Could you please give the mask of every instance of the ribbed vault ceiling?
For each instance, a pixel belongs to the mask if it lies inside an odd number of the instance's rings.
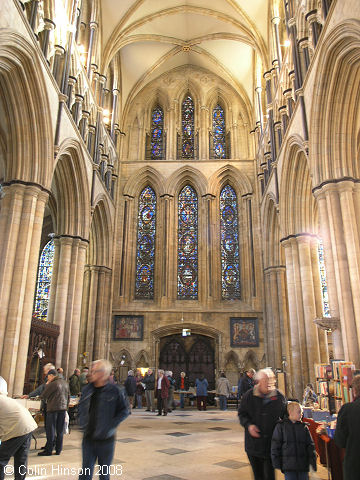
[[[238,90],[244,92],[252,103],[255,84],[255,51],[261,60],[265,62],[268,36],[268,24],[269,0],[219,0],[215,1],[203,0],[101,0],[101,21],[102,27],[101,36],[104,70],[114,57],[120,51],[121,87],[124,101],[133,96],[149,82],[164,72],[183,65],[193,65],[202,67],[220,76]]]

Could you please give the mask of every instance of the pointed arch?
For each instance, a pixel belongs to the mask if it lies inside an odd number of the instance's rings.
[[[195,104],[190,92],[187,92],[182,100],[181,105],[181,136],[180,134],[181,142],[178,146],[178,157],[184,159],[192,159],[196,158],[195,131]]]
[[[285,150],[287,154],[281,174],[280,189],[280,197],[279,204],[283,206],[280,211],[281,219],[280,223],[283,229],[282,234],[283,237],[293,234],[305,232],[312,233],[316,233],[317,229],[314,216],[315,206],[315,200],[312,194],[312,184],[307,156],[299,142],[299,137],[290,137]]]
[[[279,216],[276,204],[276,200],[274,195],[268,194],[265,201],[263,220],[263,234],[264,256],[264,268],[281,265],[284,265],[284,252],[281,247],[280,240],[281,236],[280,233]]]
[[[57,233],[81,237],[86,240],[89,236],[90,214],[90,198],[88,174],[81,146],[77,141],[70,139],[66,139],[60,146],[58,154],[56,158],[56,166],[54,174],[52,189],[57,203]]]
[[[146,363],[145,367],[150,367],[150,363],[149,358],[150,358],[149,353],[145,350],[143,349],[138,352],[137,353],[134,358],[134,365],[137,367],[142,358],[143,358]]]
[[[360,179],[360,171],[356,141],[360,126],[360,119],[359,115],[360,107],[360,21],[356,19],[350,19],[341,23],[330,32],[320,47],[319,60],[315,81],[317,87],[314,93],[310,118],[310,130],[317,133],[310,137],[309,150],[311,154],[312,170],[314,177],[314,187],[327,180],[348,177]]]
[[[5,114],[3,118],[4,123],[3,127],[6,134],[6,144],[10,147],[6,151],[4,181],[15,179],[35,183],[49,189],[51,183],[53,164],[52,123],[49,103],[42,67],[37,53],[32,46],[22,36],[10,29],[2,29],[0,33],[0,98]]]
[[[105,266],[111,269],[112,265],[112,256],[113,236],[112,217],[107,199],[103,193],[95,199],[95,205],[93,214],[91,220],[87,264],[94,265]]]
[[[228,183],[234,187],[234,188],[241,196],[253,193],[253,188],[250,181],[249,177],[244,173],[235,167],[231,165],[225,165],[214,173],[209,180],[209,193],[214,196],[218,196],[220,191],[224,185]]]
[[[146,166],[134,172],[125,185],[123,189],[123,195],[131,197],[135,197],[139,195],[141,191],[145,186],[150,185],[159,196],[162,196],[165,192],[165,180],[162,174],[154,168],[150,166]]]
[[[166,183],[166,192],[174,197],[180,189],[187,183],[191,183],[197,191],[199,196],[203,196],[207,193],[207,180],[203,173],[199,170],[189,165],[185,165],[173,173],[168,179]]]

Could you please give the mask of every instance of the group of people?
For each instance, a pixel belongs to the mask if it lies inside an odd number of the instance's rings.
[[[275,376],[272,370],[268,368],[259,371],[253,376],[254,384],[242,396],[238,412],[239,420],[245,431],[245,449],[256,480],[275,480],[275,469],[280,469],[284,474],[286,480],[309,480],[310,465],[316,472],[317,467],[315,447],[307,425],[302,422],[302,405],[297,401],[291,401],[287,402],[284,396],[275,386]],[[358,446],[360,439],[360,375],[356,375],[352,382],[354,401],[343,405],[338,414],[337,423],[334,440],[339,447],[346,448],[344,463],[344,480],[355,480],[359,479],[360,463],[360,457],[358,453]],[[304,405],[314,404],[317,400],[312,384],[308,384],[305,389],[303,401]]]
[[[306,424],[302,422],[302,405],[297,401],[287,402],[284,396],[275,386],[275,374],[268,368],[256,372],[248,371],[242,381],[244,392],[241,396],[238,417],[245,430],[245,449],[256,480],[275,480],[274,469],[280,469],[284,474],[286,480],[308,480],[310,466],[316,471],[316,455],[313,441]],[[111,363],[104,359],[93,362],[86,378],[86,383],[82,390],[78,407],[79,424],[83,432],[82,449],[82,467],[79,474],[79,480],[90,480],[93,475],[95,463],[99,464],[104,480],[109,479],[108,468],[112,461],[115,445],[115,434],[118,426],[130,413],[127,391],[114,383]],[[25,479],[27,460],[32,432],[38,427],[29,411],[16,400],[8,397],[6,382],[0,376],[0,480],[4,479],[6,466],[12,455],[14,460],[15,479]],[[63,428],[70,395],[69,385],[51,364],[44,367],[45,378],[40,396],[46,405],[45,416],[47,442],[41,455],[61,454]],[[344,466],[345,480],[356,480],[360,469],[360,457],[357,452],[360,436],[360,375],[356,375],[352,382],[354,401],[342,406],[339,412],[334,441],[341,447],[346,448]],[[141,379],[146,391],[156,393],[158,404],[158,415],[168,413],[169,372],[159,369],[157,379],[149,369],[145,376]],[[198,408],[206,409],[206,395],[202,395],[202,388],[207,389],[207,380],[199,375],[197,386],[200,398]],[[223,372],[218,381],[217,388],[226,399],[229,393],[227,380]],[[186,375],[182,371],[177,387],[185,392],[188,386]],[[312,386],[308,385],[304,395],[305,404]],[[149,394],[148,410],[152,411],[151,394]]]
[[[129,414],[127,399],[123,389],[111,381],[112,366],[109,361],[102,359],[93,362],[86,376],[86,383],[82,389],[78,407],[78,413],[79,425],[83,432],[82,449],[82,467],[79,471],[79,480],[90,480],[93,475],[95,463],[99,465],[100,478],[106,480],[110,479],[109,470],[115,449],[115,433],[118,426]],[[15,399],[7,397],[7,384],[0,376],[0,480],[5,480],[5,468],[12,456],[14,457],[14,471],[16,480],[24,479],[26,475],[27,458],[32,434],[38,426],[29,411]],[[62,449],[65,416],[68,408],[70,394],[69,383],[59,376],[57,371],[52,364],[44,366],[45,380],[37,394],[45,403],[44,416],[47,441],[45,447],[37,455],[52,455],[53,449],[58,456]]]

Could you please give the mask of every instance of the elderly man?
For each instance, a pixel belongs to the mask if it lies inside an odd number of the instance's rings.
[[[83,388],[81,398],[79,404],[79,420],[80,426],[84,432],[82,444],[82,452],[83,456],[82,469],[79,479],[84,480],[88,480],[92,479],[96,459],[99,466],[98,474],[102,480],[110,480],[110,467],[113,457],[114,452],[116,428],[129,414],[127,402],[123,389],[116,385],[109,383],[112,366],[109,361],[102,359],[94,362],[92,364],[88,379],[89,383]]]
[[[26,475],[28,453],[30,446],[32,432],[37,428],[37,424],[33,419],[29,411],[16,400],[7,397],[7,385],[4,379],[0,376],[0,438],[1,442],[0,449],[0,480],[4,480],[5,476],[5,468],[12,456],[14,457],[14,475],[15,480],[20,480],[25,479]]]
[[[352,385],[352,389],[354,397],[354,401],[343,405],[338,414],[337,422],[334,440],[339,447],[347,449],[346,450],[344,461],[344,480],[358,480],[360,473],[360,457],[359,453],[360,435],[360,374],[353,377]]]
[[[154,396],[155,384],[155,377],[152,369],[149,368],[143,380],[143,382],[145,385],[145,395],[147,407],[146,411],[150,411],[155,412]]]
[[[245,449],[252,467],[255,480],[275,480],[275,475],[271,460],[271,442],[273,431],[278,420],[283,417],[286,411],[286,401],[284,397],[275,387],[275,376],[271,369],[262,369],[254,376],[257,383],[253,389],[249,389],[243,396],[241,402],[238,412],[241,425],[245,428]]]
[[[59,377],[55,368],[48,371],[48,378],[46,386],[41,396],[42,399],[46,402],[47,412],[45,423],[47,442],[43,451],[38,453],[39,456],[50,456],[54,446],[57,454],[59,456],[62,450],[65,418],[66,412],[68,408],[70,395],[68,383],[64,379]]]

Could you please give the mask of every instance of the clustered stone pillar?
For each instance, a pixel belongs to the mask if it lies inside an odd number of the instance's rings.
[[[87,241],[75,236],[67,235],[63,235],[54,240],[55,244],[54,270],[53,272],[48,315],[48,321],[59,325],[60,329],[60,333],[58,338],[56,356],[56,365],[61,366],[64,370],[64,374],[67,375],[77,366],[77,353],[79,336],[81,305],[81,295],[78,293],[82,291],[84,272],[85,257],[87,245]]]
[[[0,354],[1,362],[0,367],[1,375],[7,380],[9,395],[19,395],[23,393],[23,389],[26,366],[29,336],[40,245],[43,217],[48,194],[41,186],[21,184],[15,181],[8,184],[3,184],[3,198],[1,202],[0,219],[0,249],[2,261],[0,265]]]
[[[320,279],[318,271],[317,240],[312,234],[296,234],[281,240],[285,250],[289,313],[290,342],[292,355],[290,359],[293,382],[295,390],[293,393],[298,396],[302,394],[303,384],[314,380],[314,364],[327,361],[327,345],[324,333],[318,330],[314,322],[315,318],[322,316],[322,305],[320,295]]]
[[[107,343],[107,332],[110,327],[111,305],[111,288],[112,270],[104,266],[87,265],[85,269],[84,284],[82,306],[82,316],[80,338],[79,349],[80,347],[80,353],[84,353],[86,348],[88,362],[106,356],[108,346]]]
[[[326,183],[314,189],[314,194],[317,198],[319,206],[320,225],[329,225],[328,229],[321,232],[323,237],[325,265],[328,273],[329,289],[329,301],[331,310],[338,308],[341,325],[342,339],[345,359],[360,364],[360,347],[359,343],[360,327],[360,293],[359,234],[357,222],[360,211],[360,193],[359,184],[352,179],[340,180],[336,183]],[[333,335],[335,347],[341,352],[339,333],[335,331]]]

